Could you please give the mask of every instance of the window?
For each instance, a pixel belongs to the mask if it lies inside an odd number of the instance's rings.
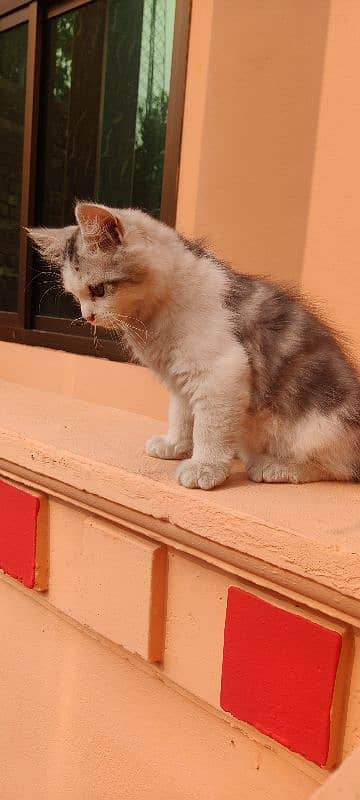
[[[27,36],[27,23],[23,22],[14,28],[0,32],[0,105],[1,109],[0,126],[0,150],[1,154],[0,167],[0,310],[16,312],[17,308],[18,280],[20,212],[22,175],[22,160],[24,136],[24,124]]]
[[[0,214],[0,338],[122,359],[126,357],[105,335],[96,350],[91,335],[73,321],[79,312],[70,298],[58,296],[28,244],[23,229],[26,225],[62,226],[73,222],[74,198],[89,198],[117,207],[135,205],[171,224],[175,222],[176,196],[190,8],[190,0],[63,0],[44,3],[31,2],[25,8],[0,16]],[[0,14],[2,7],[20,5],[19,1],[0,0]]]

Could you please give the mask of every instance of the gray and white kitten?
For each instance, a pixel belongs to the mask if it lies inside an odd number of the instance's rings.
[[[296,483],[323,480],[360,480],[360,377],[332,332],[297,295],[258,277],[236,273],[195,242],[189,242],[174,230],[136,209],[113,209],[90,203],[76,204],[76,225],[61,229],[31,229],[29,233],[46,262],[60,268],[63,286],[80,304],[83,318],[92,324],[123,331],[132,352],[138,361],[154,370],[171,392],[168,435],[154,437],[145,445],[149,456],[166,459],[183,459],[177,471],[178,480],[184,487],[210,489],[226,480],[234,457],[240,456],[252,481]]]

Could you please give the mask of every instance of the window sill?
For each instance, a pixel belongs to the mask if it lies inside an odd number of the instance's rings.
[[[230,568],[245,578],[250,575],[262,584],[294,598],[307,598],[321,608],[332,607],[345,616],[360,618],[360,495],[357,485],[317,484],[299,486],[255,485],[248,481],[239,464],[235,464],[232,475],[227,485],[209,493],[185,490],[174,481],[174,463],[150,459],[144,453],[144,440],[165,428],[163,423],[138,415],[12,384],[1,382],[0,472],[4,475],[82,506],[96,510],[106,518],[128,520],[134,528],[145,528],[174,546],[200,556],[223,568]]]

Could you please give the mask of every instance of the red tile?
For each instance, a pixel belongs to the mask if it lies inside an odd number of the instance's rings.
[[[342,645],[341,633],[273,605],[269,602],[233,586],[229,590],[225,627],[221,695],[221,707],[238,719],[253,725],[260,731],[319,765],[325,765],[328,759],[330,736],[330,718],[336,677]]]
[[[25,491],[19,489],[4,482],[0,481],[0,569],[32,589],[35,584],[37,523],[40,505],[39,498]]]

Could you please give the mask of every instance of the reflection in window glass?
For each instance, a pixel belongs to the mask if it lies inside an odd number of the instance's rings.
[[[17,311],[19,239],[24,122],[26,67],[27,39],[27,22],[15,28],[0,32],[0,202],[0,311]]]
[[[175,0],[96,0],[90,4],[52,19],[46,25],[44,70],[45,80],[42,97],[37,204],[37,222],[42,225],[59,226],[73,222],[74,198],[94,199],[116,207],[135,205],[156,216],[160,213],[161,192],[175,9]],[[74,316],[74,306],[65,298],[53,298],[50,292],[40,301],[43,290],[39,283],[35,291],[33,312],[42,314]]]
[[[170,84],[173,32],[176,0],[172,0],[159,3],[153,0],[144,0],[143,22],[136,127],[136,143],[134,157],[134,171],[132,191],[132,206],[145,208],[158,217],[160,212],[162,178],[165,144],[168,99]]]

